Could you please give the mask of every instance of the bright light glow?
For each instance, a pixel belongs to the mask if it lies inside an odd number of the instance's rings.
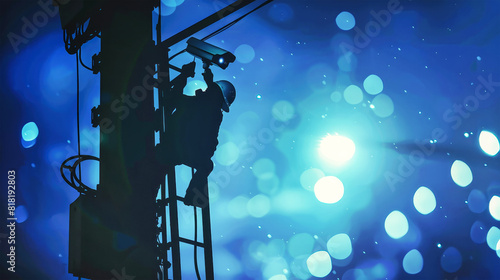
[[[488,245],[492,250],[496,250],[496,246],[500,240],[500,229],[495,226],[492,226],[489,230],[487,234],[486,239]]]
[[[310,273],[315,277],[317,277],[321,278],[327,276],[332,270],[332,264],[330,256],[327,251],[319,251],[314,253],[307,259],[306,263]]]
[[[392,212],[386,217],[386,218],[384,226],[387,233],[390,237],[394,239],[398,239],[402,237],[407,233],[409,229],[409,225],[408,221],[406,217],[402,212],[396,210]]]
[[[266,195],[260,194],[259,194],[250,199],[247,204],[247,210],[250,215],[254,217],[259,218],[265,216],[270,210],[270,200]]]
[[[484,152],[490,156],[495,156],[500,150],[500,145],[499,141],[496,136],[492,133],[488,131],[482,130],[479,136],[479,143],[481,148]]]
[[[329,204],[335,203],[339,201],[343,196],[344,192],[344,188],[343,184],[339,178],[332,176],[328,176],[322,178],[318,180],[314,187],[314,192],[317,199],[321,202]]]
[[[383,91],[383,83],[380,77],[376,75],[372,74],[373,75],[369,75],[365,80],[364,79],[363,86],[366,92],[372,95],[374,95],[378,94]]]
[[[471,170],[468,165],[464,162],[459,160],[455,160],[451,168],[451,176],[454,182],[458,185],[462,187],[466,187],[467,186],[472,182],[473,178],[473,176]]]
[[[487,207],[488,206],[487,199],[483,192],[479,190],[475,189],[473,189],[470,193],[468,197],[467,204],[472,213],[482,213]]]
[[[224,59],[222,58],[219,59],[219,64],[224,64]]]
[[[411,274],[417,274],[422,271],[424,261],[422,256],[420,252],[418,250],[414,249],[407,253],[403,259],[403,267],[406,273]]]
[[[489,204],[489,211],[491,215],[495,220],[500,221],[500,197],[498,196],[493,196],[490,201]]]
[[[375,115],[379,117],[384,118],[389,116],[393,114],[394,110],[394,104],[392,100],[388,95],[384,94],[380,94],[376,96],[375,97],[372,102],[373,107],[371,106],[370,106],[372,109]]]
[[[413,202],[415,207],[417,211],[424,215],[426,215],[430,213],[435,209],[436,205],[436,199],[432,191],[426,187],[422,186],[415,193],[413,198]]]
[[[22,136],[22,139],[27,142],[28,142],[32,141],[36,139],[39,133],[38,127],[37,126],[35,122],[27,122],[23,127],[21,132]]]
[[[459,270],[462,265],[462,257],[460,253],[457,249],[453,247],[449,247],[444,251],[442,256],[441,257],[441,266],[446,272],[453,273]]]
[[[342,233],[340,234],[335,235],[328,240],[327,244],[327,248],[329,253],[332,257],[336,259],[341,260],[345,259],[351,255],[352,251],[352,245],[350,237],[346,234]]]
[[[307,170],[306,170],[301,174],[300,178],[300,182],[303,188],[307,190],[313,190],[314,186],[318,180],[325,176],[324,172],[322,170],[315,168],[311,168]]]
[[[354,105],[359,104],[363,99],[363,93],[361,89],[358,86],[354,85],[349,85],[344,91],[344,99],[345,99],[347,103]]]
[[[328,135],[322,139],[320,143],[319,150],[320,155],[330,163],[337,165],[342,164],[350,160],[353,156],[355,152],[355,146],[354,142],[350,139],[344,136],[338,135]]]
[[[346,31],[352,29],[355,25],[355,20],[354,16],[350,13],[346,11],[342,11],[344,12],[339,13],[337,17],[336,18],[336,23],[339,28]]]

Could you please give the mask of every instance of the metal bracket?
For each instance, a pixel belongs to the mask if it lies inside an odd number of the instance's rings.
[[[99,104],[97,107],[93,107],[91,110],[91,119],[92,127],[97,127],[99,124],[102,118],[101,106]]]
[[[101,66],[101,53],[99,52],[98,54],[94,54],[92,57],[92,66],[93,74],[98,74],[100,72]]]

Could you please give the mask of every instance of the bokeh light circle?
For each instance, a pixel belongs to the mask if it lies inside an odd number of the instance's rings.
[[[287,279],[286,275],[280,274],[278,275],[272,276],[272,277],[268,279],[270,280],[287,280]]]
[[[379,76],[372,74],[373,75],[369,75],[365,80],[364,79],[363,86],[366,92],[372,95],[376,95],[383,91],[383,82]]]
[[[355,146],[354,142],[350,139],[344,136],[338,135],[328,135],[321,140],[319,147],[319,153],[321,157],[322,157],[330,163],[337,165],[342,164],[350,160],[353,156],[355,152]]]
[[[260,178],[257,181],[257,186],[258,188],[262,193],[271,195],[276,193],[277,192],[279,188],[280,180],[278,176],[274,174],[273,173],[270,177],[266,177]]]
[[[480,132],[479,139],[479,143],[481,148],[487,155],[491,156],[495,156],[500,150],[500,144],[498,138],[492,133],[488,131],[484,130]]]
[[[272,108],[272,114],[275,119],[284,122],[286,122],[293,118],[295,114],[295,108],[293,104],[288,101],[284,100],[282,100],[275,103]]]
[[[333,102],[337,103],[341,101],[342,97],[342,93],[339,92],[339,91],[335,91],[331,93],[330,98]]]
[[[461,187],[466,187],[472,182],[473,178],[472,172],[468,165],[464,162],[459,160],[455,160],[452,165],[451,168],[451,176],[454,182]]]
[[[402,212],[396,210],[392,212],[386,217],[384,226],[387,233],[390,237],[394,239],[398,239],[402,237],[407,233],[409,229],[409,225],[408,221],[406,217]]]
[[[345,99],[347,103],[354,105],[361,103],[363,99],[363,93],[361,89],[358,86],[354,85],[349,85],[344,91],[344,99]]]
[[[255,53],[254,49],[250,45],[244,44],[242,44],[236,48],[235,53],[234,53],[238,62],[243,63],[250,63],[255,57]]]
[[[236,162],[239,156],[240,151],[239,150],[238,146],[233,142],[228,142],[218,146],[215,155],[215,157],[218,163],[224,166],[228,166]]]
[[[496,247],[496,252],[498,257],[500,258],[500,240],[499,240]]]
[[[475,221],[471,227],[470,234],[471,239],[474,243],[479,244],[486,242],[487,233],[486,226],[480,221]]]
[[[183,0],[161,0],[161,1],[165,6],[170,7],[176,7],[180,5],[185,1]]]
[[[414,195],[413,200],[414,205],[417,211],[424,215],[426,215],[430,213],[435,209],[436,205],[436,199],[433,192],[428,188],[424,186],[423,186],[418,189],[417,190]]]
[[[296,234],[292,236],[288,242],[288,252],[291,256],[295,258],[300,256],[307,255],[311,254],[312,251],[314,246],[315,241],[314,239],[310,234],[306,233],[299,233],[301,234]]]
[[[313,190],[315,185],[318,180],[325,176],[324,172],[322,170],[315,168],[311,168],[309,169],[308,169],[303,172],[302,173],[300,177],[300,182],[303,188],[307,190]]]
[[[413,249],[406,254],[403,259],[403,267],[406,273],[411,274],[416,274],[420,273],[423,267],[424,262],[423,258],[421,254],[417,249]]]
[[[320,278],[325,277],[332,271],[332,264],[329,253],[325,251],[319,251],[314,253],[307,259],[307,266],[311,275],[315,276]]]
[[[352,251],[352,245],[350,237],[346,234],[342,233],[340,234],[335,235],[328,240],[327,244],[327,248],[330,255],[334,258],[339,260],[343,260],[347,258],[351,255]]]
[[[270,18],[274,21],[279,23],[283,23],[290,22],[294,17],[294,12],[293,8],[289,5],[285,3],[277,3],[272,5],[268,11],[268,14]]]
[[[20,205],[16,207],[15,210],[16,223],[22,223],[28,219],[29,215],[27,210],[25,206],[24,205]]]
[[[185,86],[183,90],[183,94],[189,96],[195,96],[197,89],[206,90],[208,86],[205,81],[195,79],[188,82],[186,86]]]
[[[394,104],[392,100],[388,95],[384,94],[378,94],[373,100],[371,104],[372,106],[371,107],[375,115],[379,116],[377,117],[385,118],[393,114],[394,110]]]
[[[441,257],[441,266],[445,271],[449,273],[453,273],[459,270],[462,265],[462,257],[459,251],[454,247],[448,247],[443,253]]]
[[[263,217],[269,213],[271,206],[270,200],[266,195],[260,194],[259,194],[250,199],[247,204],[247,210],[250,215],[257,218]]]
[[[492,226],[488,231],[486,238],[486,241],[488,245],[492,250],[496,250],[496,246],[497,244],[500,240],[500,230],[498,227],[494,226]]]
[[[483,192],[479,190],[475,189],[473,189],[470,193],[468,197],[467,204],[472,213],[481,213],[487,208],[488,204],[487,199]]]
[[[39,130],[35,122],[27,122],[23,127],[21,133],[23,141],[30,142],[34,140],[38,137],[39,131]]]
[[[355,25],[355,19],[353,15],[350,12],[344,11],[340,13],[339,13],[336,18],[336,23],[338,27],[342,30],[346,31],[352,29]]]
[[[355,70],[357,66],[357,62],[358,62],[356,55],[355,55],[351,52],[346,52],[338,58],[337,63],[337,67],[338,65],[339,69],[345,72],[351,72]]]
[[[249,199],[243,196],[238,196],[234,198],[228,203],[227,208],[229,215],[230,215],[235,218],[240,219],[245,217],[248,216],[247,206]]]
[[[273,176],[275,172],[275,164],[271,159],[267,158],[261,158],[254,162],[252,166],[252,172],[257,178],[261,179],[265,179],[269,178]]]
[[[495,220],[500,221],[500,197],[495,195],[495,196],[492,197],[489,203],[489,211],[491,215]]]
[[[343,184],[339,178],[332,176],[327,176],[318,180],[314,187],[314,192],[316,197],[319,201],[323,203],[330,204],[338,202],[343,196],[344,192],[344,188]]]

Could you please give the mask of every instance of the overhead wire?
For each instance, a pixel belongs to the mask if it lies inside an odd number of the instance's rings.
[[[234,25],[250,14],[263,7],[268,4],[275,0],[267,0],[255,8],[239,17],[229,23],[209,34],[201,39],[201,41],[204,41],[209,39],[221,33]],[[185,48],[184,50],[180,51],[169,58],[169,61],[181,54],[185,52],[186,52]]]

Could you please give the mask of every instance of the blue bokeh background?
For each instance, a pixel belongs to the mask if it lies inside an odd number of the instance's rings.
[[[480,148],[479,135],[484,129],[500,137],[498,120],[500,80],[500,19],[497,14],[500,2],[492,0],[459,0],[287,1],[277,0],[208,41],[236,54],[238,60],[225,70],[214,69],[215,78],[230,80],[239,93],[230,113],[225,115],[219,137],[219,147],[214,157],[215,168],[209,180],[212,203],[212,224],[216,279],[343,279],[500,279],[499,214],[500,181],[498,155],[488,155]],[[67,273],[69,205],[79,194],[66,185],[59,174],[59,165],[68,157],[77,154],[76,107],[76,58],[65,52],[59,19],[47,0],[37,3],[29,1],[2,1],[1,74],[1,135],[2,174],[15,169],[17,176],[16,274],[6,272],[7,227],[0,229],[2,279],[75,279]],[[228,1],[163,1],[163,38],[170,36],[223,7]],[[90,109],[99,104],[99,77],[80,67],[81,153],[99,156],[99,132],[90,125]],[[327,135],[343,135],[355,143],[355,152],[348,161],[332,164],[330,150],[320,149],[322,141]],[[98,164],[90,163],[83,166],[83,181],[92,186],[99,182]],[[382,93],[370,94],[363,82],[370,75],[377,75],[383,83]],[[192,238],[192,211],[183,209],[181,233]],[[92,55],[100,50],[97,38],[82,47],[83,60],[88,65]],[[35,142],[23,140],[23,126],[33,121],[39,130]],[[324,195],[339,194],[330,176],[338,178],[344,189],[337,203],[324,203]],[[190,248],[184,248],[187,279],[195,279]],[[190,169],[178,167],[179,186],[185,186],[189,180]],[[7,187],[1,187],[2,220],[6,221]],[[234,18],[229,17],[195,36],[201,38]],[[183,54],[171,61],[178,66],[193,60],[189,54]],[[196,75],[187,91],[197,88],[202,69],[199,62]],[[39,22],[34,30],[23,30],[27,22]],[[457,159],[466,164],[464,168],[451,169]],[[172,53],[182,50],[186,44],[182,42],[172,48]],[[465,186],[458,185],[471,175],[473,180]],[[336,18],[342,12],[348,12],[352,17]],[[357,95],[345,88],[358,86]],[[425,189],[414,200],[415,194],[423,185]]]

